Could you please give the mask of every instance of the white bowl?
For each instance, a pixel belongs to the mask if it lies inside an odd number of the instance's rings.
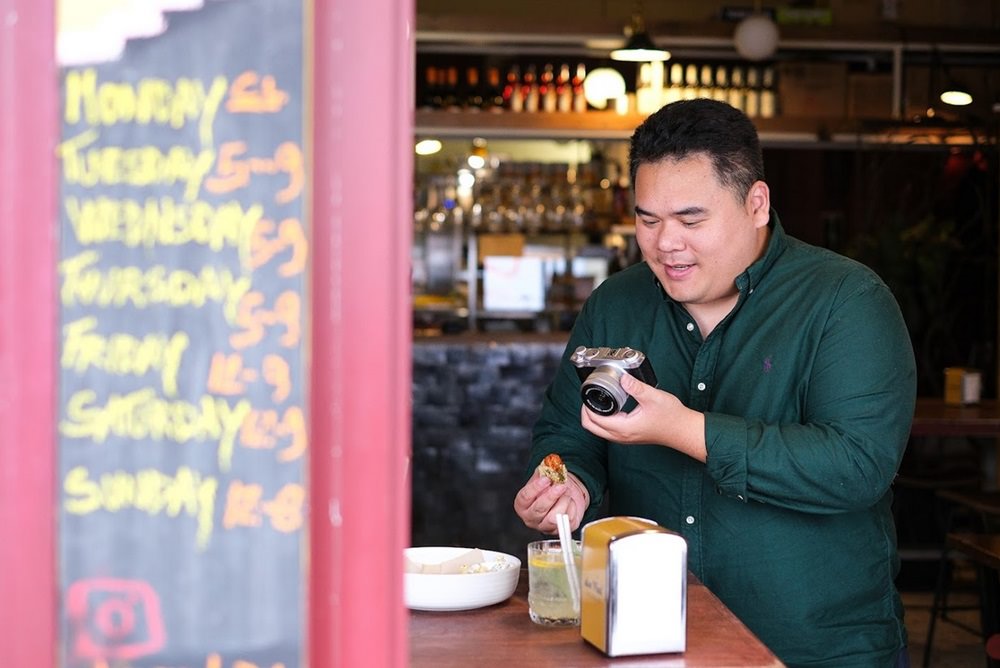
[[[504,553],[482,550],[487,563],[500,559],[506,562],[507,568],[477,573],[448,574],[404,573],[404,599],[408,608],[416,610],[439,611],[454,611],[474,609],[501,602],[509,598],[515,590],[519,579],[521,562],[518,558]],[[438,564],[467,552],[471,548],[457,547],[411,547],[404,550],[406,557],[415,562],[427,564]]]

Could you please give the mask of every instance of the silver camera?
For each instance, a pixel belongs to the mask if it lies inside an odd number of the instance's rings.
[[[620,380],[623,374],[627,373],[648,384],[656,386],[657,381],[649,361],[643,353],[628,347],[620,348],[601,347],[591,348],[580,346],[572,353],[570,360],[577,368],[577,372],[582,382],[581,389],[581,397],[585,405],[594,412],[601,415],[613,415],[621,410],[630,396],[621,387]]]

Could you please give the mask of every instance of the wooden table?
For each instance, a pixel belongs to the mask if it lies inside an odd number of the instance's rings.
[[[946,405],[942,398],[918,398],[911,430],[912,436],[953,436],[964,437],[987,436],[1000,436],[1000,402],[993,400],[983,400],[976,404],[957,406]]]
[[[1000,437],[1000,402],[993,400],[983,400],[975,404],[957,406],[945,404],[943,398],[917,398],[913,422],[911,428],[911,436],[916,437],[934,436],[975,438],[976,437],[995,437],[989,440],[983,439],[995,451],[994,462],[995,468],[993,486],[1000,488],[1000,450],[997,450],[997,437]]]
[[[527,572],[522,570],[516,593],[504,603],[475,610],[456,612],[410,611],[410,665],[414,668],[543,668],[550,667],[567,668],[656,666],[660,668],[689,667],[779,667],[784,665],[705,586],[690,575],[687,590],[687,650],[683,653],[609,658],[581,638],[579,627],[543,627],[530,621],[527,603]]]

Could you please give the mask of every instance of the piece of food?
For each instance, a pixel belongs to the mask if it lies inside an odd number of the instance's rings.
[[[551,453],[545,457],[540,465],[540,472],[551,480],[556,484],[564,484],[567,479],[567,469],[559,454]]]

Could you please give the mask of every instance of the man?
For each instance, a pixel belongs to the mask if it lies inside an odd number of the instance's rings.
[[[877,275],[859,263],[787,236],[771,206],[758,137],[748,117],[725,103],[699,99],[668,104],[640,125],[631,139],[630,168],[635,198],[636,238],[645,262],[613,275],[592,294],[577,319],[562,363],[546,394],[533,437],[531,469],[548,453],[560,453],[571,475],[564,485],[533,475],[515,497],[515,511],[529,527],[554,533],[556,513],[567,512],[574,529],[595,518],[603,503],[612,515],[642,516],[681,534],[688,542],[688,567],[789,666],[907,666],[902,606],[893,580],[899,568],[889,489],[905,449],[915,401],[915,363],[907,330],[894,297]],[[620,385],[637,403],[631,411],[602,417],[581,405],[579,376],[568,354],[579,346],[631,347],[647,355],[658,382],[655,388],[626,374]]]

